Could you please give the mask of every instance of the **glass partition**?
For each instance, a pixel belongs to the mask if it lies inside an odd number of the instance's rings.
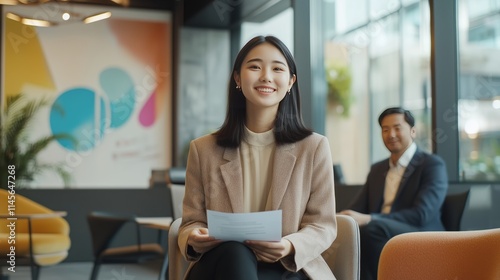
[[[325,38],[325,63],[328,86],[328,99],[325,131],[330,141],[334,163],[342,166],[346,184],[363,184],[371,164],[390,155],[382,142],[377,116],[386,108],[393,106],[402,106],[412,111],[417,119],[417,144],[426,151],[431,151],[431,135],[430,52],[430,17],[428,1],[380,1],[376,0],[342,1],[323,0],[323,7]],[[328,18],[332,11],[336,16],[334,20]]]
[[[459,82],[458,120],[459,134],[459,164],[461,181],[488,182],[500,180],[500,69],[498,65],[500,61],[500,1],[496,0],[488,1],[463,0],[459,2]]]

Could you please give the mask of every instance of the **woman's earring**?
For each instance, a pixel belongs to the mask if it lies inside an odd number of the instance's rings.
[[[236,89],[241,90],[241,87],[238,85],[236,85]]]
[[[290,88],[287,92],[289,96],[290,94],[291,89]]]

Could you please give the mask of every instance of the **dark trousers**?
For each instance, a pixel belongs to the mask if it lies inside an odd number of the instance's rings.
[[[360,227],[361,265],[360,263],[361,275],[361,280],[376,280],[377,277],[379,258],[383,248],[390,238],[402,233],[419,231],[417,228],[404,223],[389,219],[379,218],[380,219],[373,220],[366,225]]]
[[[220,280],[276,280],[304,280],[309,279],[301,272],[296,273],[288,271],[282,266],[280,262],[270,263],[258,262],[255,255],[252,250],[242,243],[236,242],[225,242],[210,251],[204,254],[200,260],[194,265],[189,274],[187,279],[192,280],[209,280],[213,279]]]

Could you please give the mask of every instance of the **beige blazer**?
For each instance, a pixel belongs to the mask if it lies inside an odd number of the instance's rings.
[[[333,167],[329,145],[326,137],[316,133],[296,143],[277,146],[275,152],[271,187],[266,210],[275,210],[282,209],[283,220],[282,235],[292,243],[295,249],[295,254],[280,260],[289,271],[298,271],[302,269],[311,279],[325,280],[336,279],[321,255],[333,242],[337,233],[335,210]],[[183,256],[190,261],[197,261],[201,256],[188,254],[187,237],[192,228],[207,227],[206,210],[239,213],[243,212],[243,176],[239,148],[226,148],[218,146],[214,135],[207,135],[190,142],[186,178],[186,190],[183,206],[183,213],[178,242]],[[192,262],[188,270],[193,266]]]

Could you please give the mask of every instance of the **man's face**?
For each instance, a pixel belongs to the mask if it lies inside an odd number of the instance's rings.
[[[410,127],[410,126],[405,120],[403,114],[391,114],[384,117],[381,122],[382,134],[383,141],[388,150],[393,154],[401,155],[409,146],[412,143],[416,133],[414,128]]]

